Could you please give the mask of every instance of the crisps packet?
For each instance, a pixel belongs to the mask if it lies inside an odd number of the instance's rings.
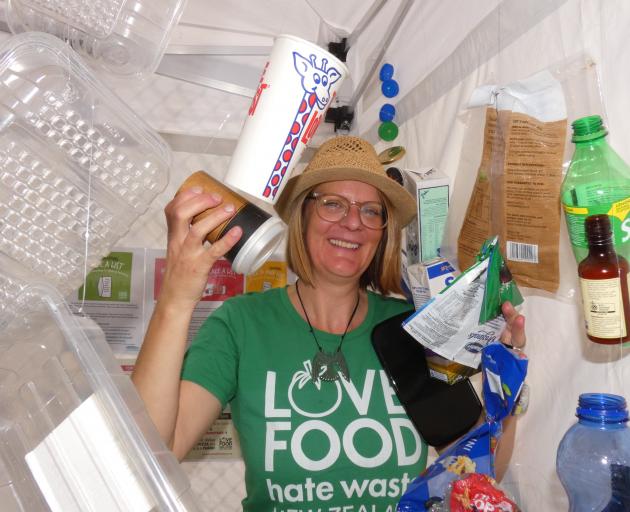
[[[425,511],[432,499],[437,497],[442,498],[449,484],[462,475],[470,473],[480,473],[489,475],[494,477],[494,454],[501,425],[497,423],[485,423],[464,436],[443,454],[418,477],[409,484],[397,507],[397,512],[412,512]]]
[[[513,512],[520,512],[518,505],[499,488],[496,481],[491,477],[487,475],[476,473],[464,475],[450,484],[448,489],[444,498],[445,510],[452,512],[469,512],[490,511]]]

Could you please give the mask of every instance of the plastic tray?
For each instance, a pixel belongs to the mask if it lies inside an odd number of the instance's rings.
[[[5,315],[11,314],[13,297],[31,279],[47,282],[57,287],[64,296],[81,286],[86,271],[97,265],[138,216],[145,212],[151,202],[167,185],[171,154],[165,142],[117,97],[97,80],[74,51],[57,38],[43,33],[15,35],[0,48],[0,328]]]
[[[73,316],[60,295],[48,285],[34,285],[26,288],[15,300],[23,314],[13,319],[0,334],[0,504],[3,511],[103,512],[194,511],[198,509],[187,478],[174,456],[162,442],[128,376],[124,375],[115,360],[100,328],[89,319]]]
[[[8,0],[6,13],[8,25],[13,33],[32,31],[47,32],[68,42],[77,51],[86,57],[94,64],[120,76],[135,76],[153,72],[157,67],[166,47],[171,32],[181,16],[186,0]]]

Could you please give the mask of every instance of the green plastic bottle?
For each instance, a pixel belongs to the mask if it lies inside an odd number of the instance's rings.
[[[573,133],[572,140],[575,144],[575,150],[568,170],[561,188],[561,198],[574,255],[578,263],[588,255],[588,247],[584,224],[586,217],[596,214],[608,214],[613,228],[613,239],[616,252],[630,259],[630,168],[608,144],[606,137],[608,133],[599,114],[578,119],[572,123]]]

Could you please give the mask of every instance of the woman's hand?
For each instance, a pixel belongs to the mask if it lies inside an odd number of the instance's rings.
[[[502,312],[506,321],[506,325],[505,329],[501,335],[500,341],[505,344],[510,345],[518,349],[522,349],[525,345],[526,341],[525,330],[525,317],[517,312],[512,304],[506,301],[502,305]]]
[[[194,307],[201,298],[207,282],[209,271],[216,261],[232,248],[242,235],[241,227],[233,227],[223,237],[212,244],[204,243],[207,234],[233,215],[235,208],[234,204],[224,203],[221,195],[202,193],[201,187],[193,187],[177,194],[167,205],[165,209],[168,231],[166,268],[159,299],[186,308]],[[209,208],[212,212],[191,226],[192,218]]]

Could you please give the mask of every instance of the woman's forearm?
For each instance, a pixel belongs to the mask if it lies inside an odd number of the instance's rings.
[[[143,401],[150,416],[166,444],[172,446],[179,405],[180,377],[189,325],[193,310],[172,304],[158,301],[150,322],[132,375],[132,379]]]
[[[495,469],[497,481],[501,481],[508,468],[514,447],[517,420],[517,416],[513,416],[509,415],[503,420],[502,427],[502,434],[499,441],[495,455]]]

